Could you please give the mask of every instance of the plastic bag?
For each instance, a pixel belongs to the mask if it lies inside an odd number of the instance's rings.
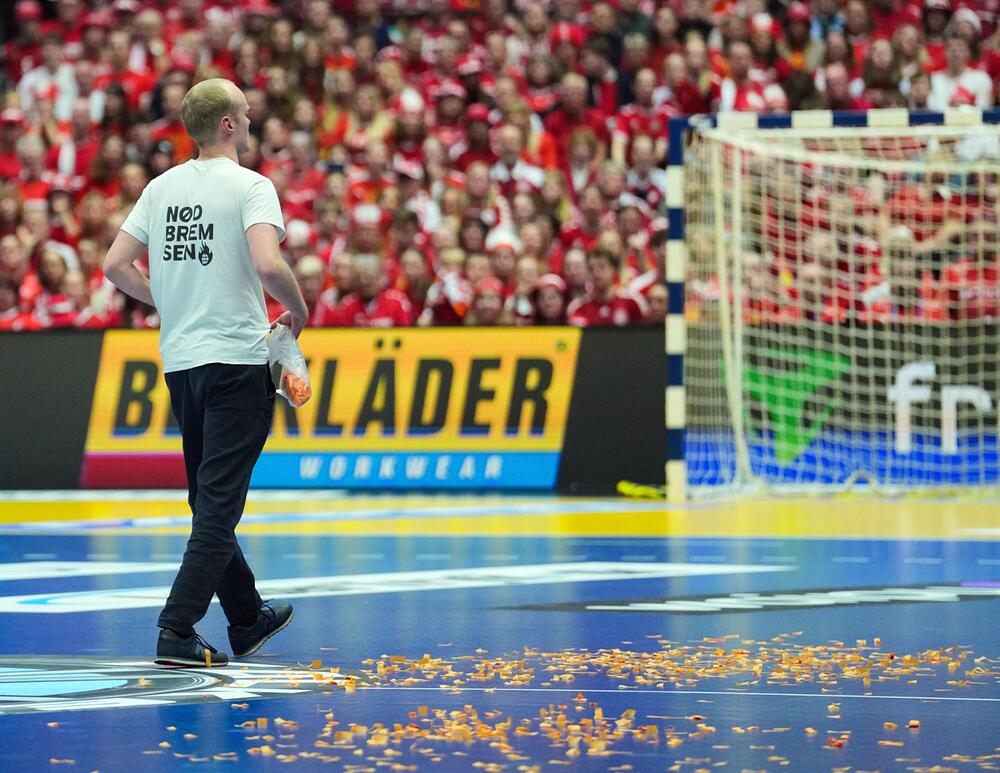
[[[296,339],[287,325],[277,324],[266,339],[269,355],[269,360],[272,365],[279,364],[281,368],[281,378],[276,392],[283,397],[294,407],[299,408],[308,401],[312,393],[306,362]]]

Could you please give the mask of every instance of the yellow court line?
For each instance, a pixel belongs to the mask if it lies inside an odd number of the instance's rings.
[[[973,501],[886,500],[868,497],[789,500],[740,500],[681,508],[664,505],[662,512],[621,511],[596,513],[514,514],[505,511],[512,504],[532,501],[558,504],[558,499],[531,499],[439,497],[361,497],[340,499],[305,499],[297,502],[261,501],[248,503],[247,512],[276,512],[317,513],[317,519],[271,523],[244,522],[239,531],[244,534],[277,535],[288,534],[406,536],[428,535],[432,536],[653,537],[772,537],[1000,540],[1000,509],[995,504]],[[0,503],[0,522],[44,520],[96,520],[185,514],[187,505],[181,501],[101,502]],[[412,516],[370,519],[342,517],[355,509],[382,508],[459,507],[464,503],[478,507],[495,505],[497,513],[464,517],[429,513],[426,517]],[[93,530],[89,533],[185,534],[187,527],[136,527]],[[323,519],[326,513],[339,515],[339,520]]]

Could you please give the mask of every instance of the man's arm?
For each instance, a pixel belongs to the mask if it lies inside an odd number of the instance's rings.
[[[104,274],[116,286],[130,296],[137,299],[150,306],[155,306],[151,292],[149,279],[134,266],[135,261],[141,257],[146,249],[146,245],[125,231],[120,229],[104,260]]]
[[[265,290],[288,310],[289,319],[283,315],[276,321],[290,326],[293,334],[297,337],[306,323],[308,316],[308,309],[292,271],[284,261],[279,252],[276,227],[268,223],[257,223],[249,227],[246,232],[250,253],[259,278]]]

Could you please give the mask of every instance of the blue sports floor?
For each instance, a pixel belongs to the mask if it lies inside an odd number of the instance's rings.
[[[256,656],[223,669],[163,669],[152,665],[156,616],[184,547],[188,514],[181,494],[124,492],[83,498],[7,494],[0,509],[0,771],[310,770],[369,771],[963,771],[1000,769],[1000,501],[842,498],[702,503],[679,507],[652,501],[526,497],[352,497],[312,493],[252,494],[239,534],[264,596],[289,598],[296,618]],[[228,651],[223,615],[215,604],[198,630],[213,645]]]

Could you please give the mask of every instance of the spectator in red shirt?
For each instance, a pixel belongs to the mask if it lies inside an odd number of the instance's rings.
[[[870,6],[868,0],[848,0],[844,6],[845,34],[848,43],[852,48],[855,62],[863,62],[867,52],[867,48],[871,41],[872,27],[870,12]]]
[[[490,276],[479,280],[473,288],[473,299],[472,310],[466,323],[479,326],[496,326],[507,323],[504,302],[504,285],[499,279]]]
[[[730,76],[722,80],[720,90],[719,112],[734,111],[763,113],[766,108],[763,84],[751,79],[750,74],[752,63],[752,51],[748,43],[741,41],[734,41],[728,46],[727,56],[730,67]]]
[[[404,293],[409,301],[411,310],[411,320],[414,325],[425,309],[428,292],[433,280],[425,254],[420,250],[414,247],[410,247],[403,252],[400,261],[400,274],[396,281],[396,289]]]
[[[655,154],[657,158],[665,158],[667,146],[666,134],[668,122],[672,112],[668,107],[655,107],[653,100],[653,94],[656,87],[656,76],[651,69],[642,69],[636,75],[634,85],[635,101],[622,106],[615,116],[612,135],[611,158],[623,165],[627,164],[631,154],[631,139],[640,134],[655,138]]]
[[[378,255],[370,254],[357,254],[353,256],[354,278],[354,291],[341,301],[335,309],[332,322],[333,326],[358,327],[389,327],[410,326],[412,318],[410,305],[406,295],[395,289],[381,289],[381,262]]]
[[[588,102],[609,116],[617,112],[619,106],[618,91],[618,73],[612,64],[613,60],[612,48],[605,37],[595,36],[589,39],[584,46],[580,61],[581,67],[588,81],[589,96]]]
[[[0,332],[14,332],[38,330],[40,326],[34,316],[21,310],[19,303],[18,285],[13,279],[0,273]]]
[[[644,313],[636,296],[617,290],[616,281],[621,269],[621,261],[618,255],[600,250],[591,253],[587,259],[591,283],[591,288],[587,295],[571,303],[568,310],[568,324],[584,327],[605,326],[615,326],[619,327],[641,323],[644,317]]]
[[[86,184],[91,165],[99,149],[99,138],[93,127],[88,99],[80,98],[74,104],[68,130],[63,132],[58,143],[49,148],[46,159],[46,165],[49,169],[70,180],[74,190],[81,190]]]
[[[707,45],[702,37],[696,33],[692,33],[687,36],[684,46],[684,54],[687,74],[685,79],[693,86],[694,91],[687,95],[687,107],[690,113],[706,113],[715,110],[720,98],[720,87],[721,81],[711,68]]]
[[[524,149],[524,138],[520,127],[507,123],[499,129],[497,140],[498,160],[491,170],[490,176],[499,187],[502,194],[509,200],[518,192],[536,193],[541,187],[546,174],[543,169],[525,162],[522,157]]]
[[[464,141],[458,143],[449,150],[449,154],[455,161],[455,168],[464,173],[473,163],[482,162],[491,166],[496,162],[497,158],[490,141],[489,109],[484,105],[476,103],[469,106],[466,111],[465,116],[466,136]]]
[[[45,159],[46,147],[37,134],[27,134],[21,136],[16,143],[16,149],[21,170],[16,186],[17,191],[24,202],[46,200],[52,188],[53,174],[45,169]]]
[[[946,63],[945,58],[945,40],[946,30],[951,17],[953,9],[952,0],[924,0],[923,7],[923,28],[925,39],[925,47],[928,58],[928,69],[933,72],[943,69]]]
[[[562,77],[559,90],[559,102],[556,108],[545,117],[545,129],[552,136],[556,149],[557,163],[563,168],[567,162],[567,149],[571,135],[580,128],[587,127],[592,131],[600,147],[598,156],[602,158],[606,154],[608,141],[607,116],[601,109],[587,106],[587,80],[577,73],[571,72]]]
[[[848,73],[843,64],[835,63],[826,66],[823,71],[825,80],[824,97],[827,108],[833,110],[866,110],[870,108],[870,104],[862,97],[854,97],[850,92],[850,81]]]
[[[968,255],[947,268],[941,278],[948,310],[952,319],[996,319],[1000,314],[1000,268],[998,260],[996,223],[981,220],[967,227]]]
[[[15,108],[8,108],[0,112],[0,180],[9,180],[20,177],[21,165],[16,149],[16,144],[22,133],[26,117],[22,110]]]
[[[187,90],[185,86],[178,83],[173,83],[165,86],[162,92],[162,104],[164,116],[152,124],[151,139],[155,142],[166,140],[171,143],[174,153],[173,164],[179,164],[195,156],[195,146],[194,142],[187,133],[181,120],[181,105]]]
[[[582,191],[589,186],[594,184],[601,157],[597,138],[591,128],[583,126],[577,129],[570,135],[567,144],[566,166],[563,171],[568,185],[568,191],[573,201],[577,201]]]
[[[120,86],[124,91],[129,109],[134,112],[148,107],[151,97],[151,91],[154,84],[154,77],[150,72],[133,69],[130,60],[132,41],[132,33],[126,28],[114,28],[108,36],[108,71],[96,78],[95,85],[96,89],[104,89],[113,84]]]

